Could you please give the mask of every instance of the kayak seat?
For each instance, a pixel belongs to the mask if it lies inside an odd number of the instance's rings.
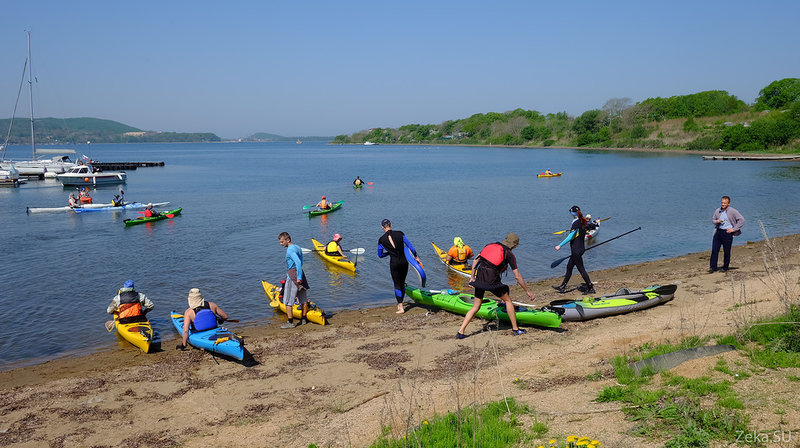
[[[617,295],[626,295],[631,294],[631,292],[628,288],[624,287],[622,288],[621,288],[614,294]]]

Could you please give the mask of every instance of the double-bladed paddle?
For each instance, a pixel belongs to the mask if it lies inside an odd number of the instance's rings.
[[[365,249],[363,248],[354,248],[356,249],[351,249],[346,252],[359,255],[365,253]],[[315,249],[301,248],[302,253],[318,252],[322,252],[325,250],[323,249]]]
[[[613,240],[617,239],[621,237],[641,229],[641,225],[640,227],[624,233],[615,237],[609,239],[600,243],[598,243],[593,246],[586,249],[586,251],[593,249]],[[555,268],[565,260],[569,258],[571,255],[559,259],[551,263],[551,268]]]

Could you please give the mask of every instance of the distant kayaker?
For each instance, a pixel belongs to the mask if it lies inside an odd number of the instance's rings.
[[[579,206],[575,205],[568,210],[574,218],[570,228],[570,232],[560,244],[555,246],[555,250],[559,250],[565,244],[569,241],[571,253],[566,269],[565,275],[561,285],[552,287],[561,294],[567,292],[566,288],[571,277],[573,269],[576,266],[586,285],[585,294],[594,294],[595,292],[593,285],[583,264],[582,256],[585,251],[585,240],[586,232],[589,227],[589,221],[583,216]]]
[[[112,200],[112,206],[117,207],[124,205],[122,199],[121,199],[119,194],[115,195],[114,194],[114,198]]]
[[[327,202],[326,197],[327,196],[322,196],[321,201],[316,204],[316,208],[317,206],[320,210],[329,209],[330,209],[330,203]]]
[[[147,321],[145,314],[153,309],[154,305],[144,294],[135,291],[133,280],[126,280],[107,308],[107,314],[117,314],[120,323],[130,323]]]
[[[160,216],[160,213],[154,209],[152,204],[149,204],[146,208],[144,212],[144,216],[149,218],[150,217],[156,217]]]
[[[548,175],[552,175],[553,174],[551,170],[549,169],[547,169],[544,174]]]
[[[73,208],[77,208],[81,207],[81,203],[75,195],[75,193],[71,193],[68,199],[68,203],[69,207]]]
[[[356,186],[358,186],[363,185],[363,181],[360,178],[360,176],[356,176],[358,177],[353,181],[353,185]]]
[[[449,264],[453,262],[458,263],[466,263],[469,259],[473,257],[473,252],[471,248],[463,242],[462,238],[458,236],[454,238],[454,244],[448,251],[445,261]]]
[[[181,350],[186,349],[190,330],[193,332],[205,331],[215,328],[221,323],[228,318],[227,313],[222,310],[218,305],[210,301],[205,301],[203,296],[198,288],[191,288],[187,299],[189,308],[184,313],[184,323],[182,333],[182,344],[177,344],[176,349]]]
[[[91,204],[93,201],[87,188],[83,187],[82,187],[79,192],[79,200],[81,204]]]
[[[458,340],[466,337],[464,332],[472,319],[482,305],[485,292],[489,291],[504,302],[512,327],[513,334],[518,336],[527,332],[518,328],[515,310],[509,294],[509,287],[501,282],[501,274],[510,266],[517,282],[523,289],[531,301],[535,300],[535,294],[528,289],[526,284],[518,269],[515,256],[511,251],[519,245],[519,236],[514,233],[508,233],[503,241],[487,244],[473,261],[473,266],[469,284],[475,288],[475,297],[473,306],[467,313],[457,334]]]
[[[730,196],[722,196],[721,201],[721,206],[713,212],[712,221],[715,227],[712,242],[712,246],[709,272],[714,272],[718,270],[718,259],[720,246],[724,251],[722,271],[726,272],[729,268],[731,256],[733,237],[741,234],[741,229],[745,222],[744,218],[737,210],[730,206]]]
[[[340,243],[342,239],[341,235],[337,233],[334,235],[333,240],[326,245],[325,252],[328,255],[345,257]]]
[[[387,219],[383,219],[381,224],[384,234],[379,238],[378,242],[377,253],[380,259],[390,255],[390,271],[394,286],[394,292],[397,303],[397,314],[404,314],[403,299],[405,295],[405,289],[406,277],[408,272],[409,264],[405,254],[405,247],[407,246],[415,258],[417,262],[421,264],[418,255],[411,243],[401,231],[392,230],[391,222]]]
[[[303,267],[303,255],[300,247],[292,243],[290,234],[286,232],[282,232],[278,238],[281,245],[286,248],[287,274],[285,288],[283,296],[283,302],[286,308],[286,313],[288,317],[288,321],[279,328],[284,329],[294,328],[293,317],[293,308],[296,298],[299,303],[302,310],[301,315],[300,326],[307,323],[306,317],[308,310],[307,290],[309,287]]]

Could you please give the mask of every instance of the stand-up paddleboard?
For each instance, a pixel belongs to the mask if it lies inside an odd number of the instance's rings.
[[[426,275],[422,266],[418,263],[413,254],[408,247],[404,245],[404,251],[406,258],[410,265],[417,273],[420,279],[421,285],[424,289],[426,282]]]

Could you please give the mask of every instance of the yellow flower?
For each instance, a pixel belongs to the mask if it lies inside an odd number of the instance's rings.
[[[581,441],[585,441],[588,442],[589,440],[589,438],[585,436],[577,440]]]
[[[587,445],[587,448],[596,448],[596,446],[595,445],[590,443],[590,444]]]
[[[427,425],[430,423],[426,420],[422,422],[424,423],[423,424]]]
[[[586,440],[580,440],[575,444],[578,446],[584,446],[588,444],[588,441]]]
[[[602,443],[597,440],[592,440],[591,443],[592,444],[596,446],[597,447],[602,446]]]
[[[550,439],[549,441],[549,445],[550,443],[551,445],[556,443],[556,440],[554,439]]]
[[[536,448],[545,448],[541,445],[540,445]]]
[[[571,435],[567,437],[567,442],[574,442],[577,438],[577,436]]]

